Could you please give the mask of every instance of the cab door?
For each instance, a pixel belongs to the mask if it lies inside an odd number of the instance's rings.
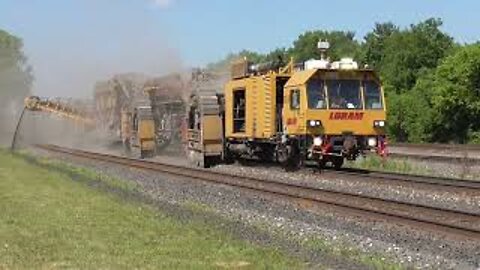
[[[291,135],[294,134],[298,134],[302,125],[302,120],[304,116],[302,108],[302,92],[300,88],[290,88],[285,92],[284,99],[284,106],[283,113],[284,125],[284,129],[286,133]]]

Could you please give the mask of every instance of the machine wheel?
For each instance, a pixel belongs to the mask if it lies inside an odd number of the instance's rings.
[[[287,171],[293,171],[297,170],[302,166],[303,162],[302,158],[300,154],[300,150],[295,144],[291,144],[289,145],[281,145],[277,151],[277,156],[280,163],[283,168]]]
[[[258,158],[263,162],[268,163],[270,163],[274,161],[274,150],[272,147],[268,147],[262,147],[260,152],[257,153]]]
[[[140,158],[142,159],[149,158],[154,156],[154,151],[148,150],[140,150]]]
[[[344,158],[342,157],[334,157],[332,160],[333,167],[336,169],[340,169],[343,165],[344,161]]]
[[[227,148],[229,147],[224,147],[225,151],[224,149],[224,155],[223,160],[225,164],[231,164],[235,163],[235,159],[236,159],[233,153],[231,153],[231,151]]]
[[[319,159],[318,162],[319,169],[321,169],[321,170],[325,168],[326,166],[327,161],[323,158],[321,159]]]
[[[206,168],[210,168],[214,166],[218,163],[218,157],[215,156],[209,157],[204,156],[203,159],[201,166],[201,167]]]

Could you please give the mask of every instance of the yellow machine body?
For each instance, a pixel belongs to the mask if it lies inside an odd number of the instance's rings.
[[[282,87],[281,83],[285,84],[289,77],[288,75],[280,75],[274,72],[270,72],[261,76],[253,76],[235,80],[228,82],[225,88],[225,124],[226,132],[225,136],[228,138],[246,138],[267,139],[273,137],[277,132],[277,119],[278,121],[276,91],[277,87]]]
[[[305,134],[318,135],[322,134],[327,135],[340,135],[344,134],[359,135],[385,135],[385,129],[382,127],[374,127],[374,121],[386,121],[386,110],[383,91],[380,87],[379,106],[373,110],[366,102],[365,96],[366,96],[365,82],[372,82],[380,86],[380,82],[373,72],[369,70],[307,70],[294,73],[285,86],[284,95],[285,104],[283,111],[283,116],[286,127],[286,133],[293,135],[301,135]],[[333,108],[329,94],[331,89],[327,89],[328,81],[358,81],[360,85],[360,94],[359,99],[361,106],[353,109],[343,108]],[[321,83],[322,87],[321,91],[324,96],[325,105],[320,108],[310,108],[308,100],[308,84],[314,80]],[[317,120],[321,121],[321,127],[311,128],[307,122],[311,120]],[[295,94],[299,95],[299,106],[292,108],[292,99]]]
[[[154,151],[155,149],[155,127],[153,118],[151,119],[139,119],[138,122],[138,130],[137,135],[140,147],[142,151]]]
[[[141,157],[150,156],[154,154],[156,148],[155,127],[155,123],[151,112],[151,108],[147,106],[135,108],[133,112],[127,111],[123,111],[121,115],[121,128],[122,138],[127,150],[130,150],[130,146],[132,146],[140,148],[140,153]]]
[[[193,150],[203,153],[205,157],[212,156],[221,156],[223,151],[223,138],[222,119],[216,115],[207,115],[202,118],[202,122],[200,124],[199,122],[200,128],[192,129],[188,129],[188,139],[190,143],[189,147]]]
[[[223,96],[217,95],[221,113],[209,114],[193,106],[191,112],[197,113],[201,125],[190,124],[190,134],[195,134],[195,140],[189,139],[191,153],[202,153],[204,158],[209,154],[206,148],[213,139],[218,143],[223,140],[223,152],[216,156],[222,156],[224,161],[251,157],[266,161],[276,161],[288,168],[296,168],[302,165],[304,160],[317,160],[321,166],[330,162],[337,168],[342,166],[344,159],[353,160],[367,152],[385,153],[385,141],[386,109],[384,95],[380,80],[373,70],[359,69],[357,63],[350,59],[344,59],[331,63],[325,60],[312,60],[304,65],[304,69],[295,69],[292,61],[284,69],[275,64],[250,65],[246,60],[232,65],[231,79],[225,84]],[[218,126],[223,128],[223,138],[220,135]]]
[[[190,101],[188,117],[185,128],[186,132],[186,148],[187,154],[190,160],[197,165],[207,167],[221,160],[224,152],[224,135],[223,120],[221,116],[219,100],[214,89],[196,89],[201,94],[192,96]]]

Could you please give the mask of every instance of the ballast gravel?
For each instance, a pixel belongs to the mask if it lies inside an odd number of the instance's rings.
[[[429,233],[416,231],[407,227],[371,220],[366,220],[359,216],[350,216],[334,210],[297,204],[274,197],[222,185],[215,185],[188,179],[168,176],[148,171],[138,170],[110,164],[36,150],[37,154],[61,160],[74,165],[93,169],[99,173],[138,183],[142,193],[152,200],[165,205],[184,205],[192,202],[203,206],[220,219],[227,220],[232,233],[252,241],[259,241],[263,244],[276,245],[292,254],[299,254],[311,261],[314,269],[321,265],[331,269],[364,269],[373,267],[360,262],[367,256],[372,256],[378,261],[393,261],[407,268],[432,269],[478,269],[480,265],[480,243],[457,241]],[[403,187],[372,186],[367,183],[357,183],[340,179],[322,179],[322,176],[309,172],[287,173],[278,168],[252,167],[245,167],[233,165],[221,165],[213,169],[241,175],[253,175],[281,181],[312,185],[325,188],[367,194],[374,196],[387,196],[401,200],[413,200],[442,207],[454,205],[473,212],[478,211],[478,197],[472,201],[448,192],[432,195],[428,191],[408,190]],[[154,158],[158,161],[186,165],[185,159],[170,156]],[[352,253],[356,259],[352,261]],[[252,227],[256,233],[251,232]]]

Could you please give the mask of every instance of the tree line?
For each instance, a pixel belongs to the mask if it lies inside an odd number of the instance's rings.
[[[387,99],[388,121],[387,129],[390,139],[394,141],[422,143],[423,142],[456,143],[480,143],[480,43],[470,44],[460,44],[455,42],[451,35],[441,29],[442,19],[431,18],[403,29],[391,22],[376,23],[373,29],[364,36],[362,40],[356,40],[354,31],[308,31],[299,35],[290,48],[279,48],[264,54],[246,50],[230,54],[220,61],[207,65],[211,69],[226,69],[231,61],[239,57],[246,57],[253,62],[286,61],[292,56],[297,63],[313,58],[320,59],[320,54],[316,46],[320,39],[328,40],[332,46],[327,55],[334,61],[344,57],[352,57],[362,64],[367,64],[378,72],[382,80]]]

